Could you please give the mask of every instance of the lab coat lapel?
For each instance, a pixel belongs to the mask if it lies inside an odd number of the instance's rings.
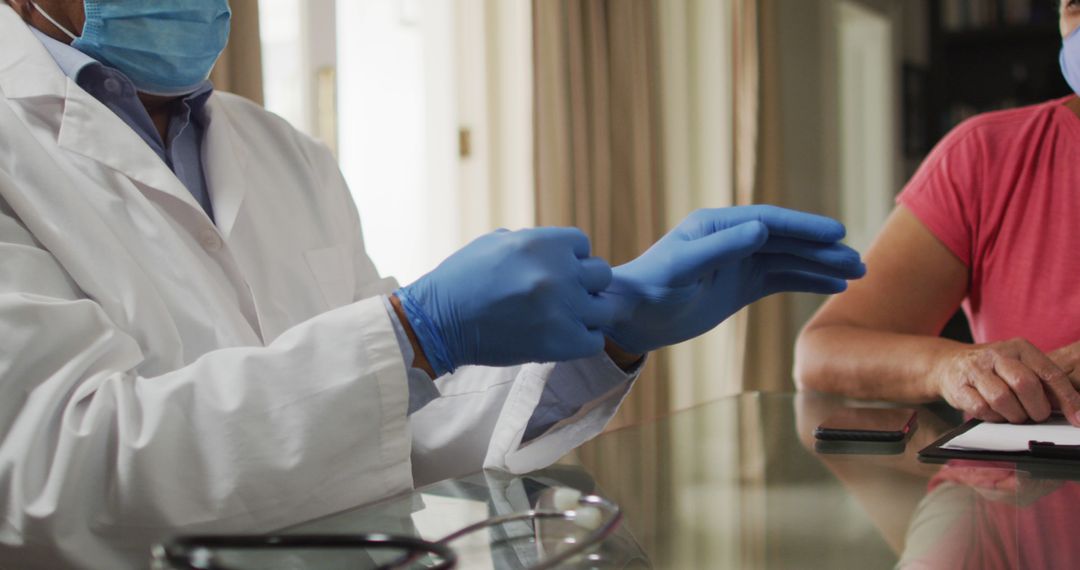
[[[61,99],[65,91],[67,78],[63,75],[40,42],[35,38],[12,8],[5,3],[0,2],[0,91],[6,97],[13,100],[27,98],[52,96]]]
[[[93,160],[125,175],[153,191],[176,199],[205,216],[201,207],[163,161],[123,120],[64,75],[47,51],[10,6],[0,1],[0,89],[5,97],[14,102],[50,97],[64,100],[57,141],[61,148]],[[40,108],[40,100],[33,103]]]
[[[217,96],[213,95],[208,101],[206,108],[208,124],[205,130],[202,151],[204,173],[212,202],[217,227],[222,234],[228,238],[234,226],[246,193],[247,179],[246,173],[249,160],[249,153],[245,144]]]
[[[114,113],[88,93],[69,80],[58,143],[65,150],[84,156],[122,173],[153,191],[163,194],[180,201],[205,216],[200,205],[175,175],[147,143]]]

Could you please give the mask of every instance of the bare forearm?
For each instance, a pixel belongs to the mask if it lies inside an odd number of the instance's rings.
[[[898,333],[846,325],[827,325],[805,330],[797,342],[795,373],[797,383],[802,387],[825,392],[838,393],[857,398],[918,402],[932,401],[941,397],[934,368],[949,354],[963,348],[964,344],[936,337]]]

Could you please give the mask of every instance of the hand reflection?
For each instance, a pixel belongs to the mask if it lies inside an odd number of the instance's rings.
[[[965,461],[954,461],[945,466],[931,482],[929,493],[917,509],[906,537],[906,546],[899,568],[1068,568],[1080,555],[1080,541],[1075,541],[1074,530],[1080,522],[1080,483],[1043,479],[1015,470],[1011,464]]]
[[[1064,483],[1059,480],[1051,480],[1035,478],[1024,472],[1019,472],[1014,469],[1012,464],[998,464],[981,461],[966,461],[958,460],[949,462],[935,477],[934,485],[950,482],[970,487],[986,500],[997,502],[1004,502],[1022,506],[1029,505],[1058,489]]]

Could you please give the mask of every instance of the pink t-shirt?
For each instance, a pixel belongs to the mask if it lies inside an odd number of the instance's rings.
[[[970,286],[963,304],[976,342],[993,342],[1022,336],[1046,352],[1080,340],[1080,118],[1064,106],[1073,96],[1033,106],[979,115],[961,124],[938,144],[896,200],[908,208],[970,271]]]

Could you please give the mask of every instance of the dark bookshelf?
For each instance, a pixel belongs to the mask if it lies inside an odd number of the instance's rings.
[[[982,12],[995,14],[997,18],[985,18],[975,23],[947,22],[946,2],[956,0],[930,0],[929,21],[930,42],[929,65],[926,70],[925,139],[905,144],[905,148],[916,153],[912,158],[922,158],[937,141],[963,120],[979,113],[1039,103],[1071,92],[1061,75],[1058,60],[1061,41],[1057,18],[1057,0],[1030,0],[1026,16],[1021,20],[1006,21],[1004,14],[1006,1],[998,0],[961,0],[961,4],[982,4],[993,7]]]
[[[953,49],[963,49],[970,46],[977,49],[985,47],[988,42],[996,45],[1002,42],[1008,43],[1012,42],[1045,44],[1049,35],[1052,43],[1060,44],[1056,22],[1052,25],[1027,23],[1019,25],[1000,24],[992,27],[954,30],[940,30],[942,42],[946,50]]]

